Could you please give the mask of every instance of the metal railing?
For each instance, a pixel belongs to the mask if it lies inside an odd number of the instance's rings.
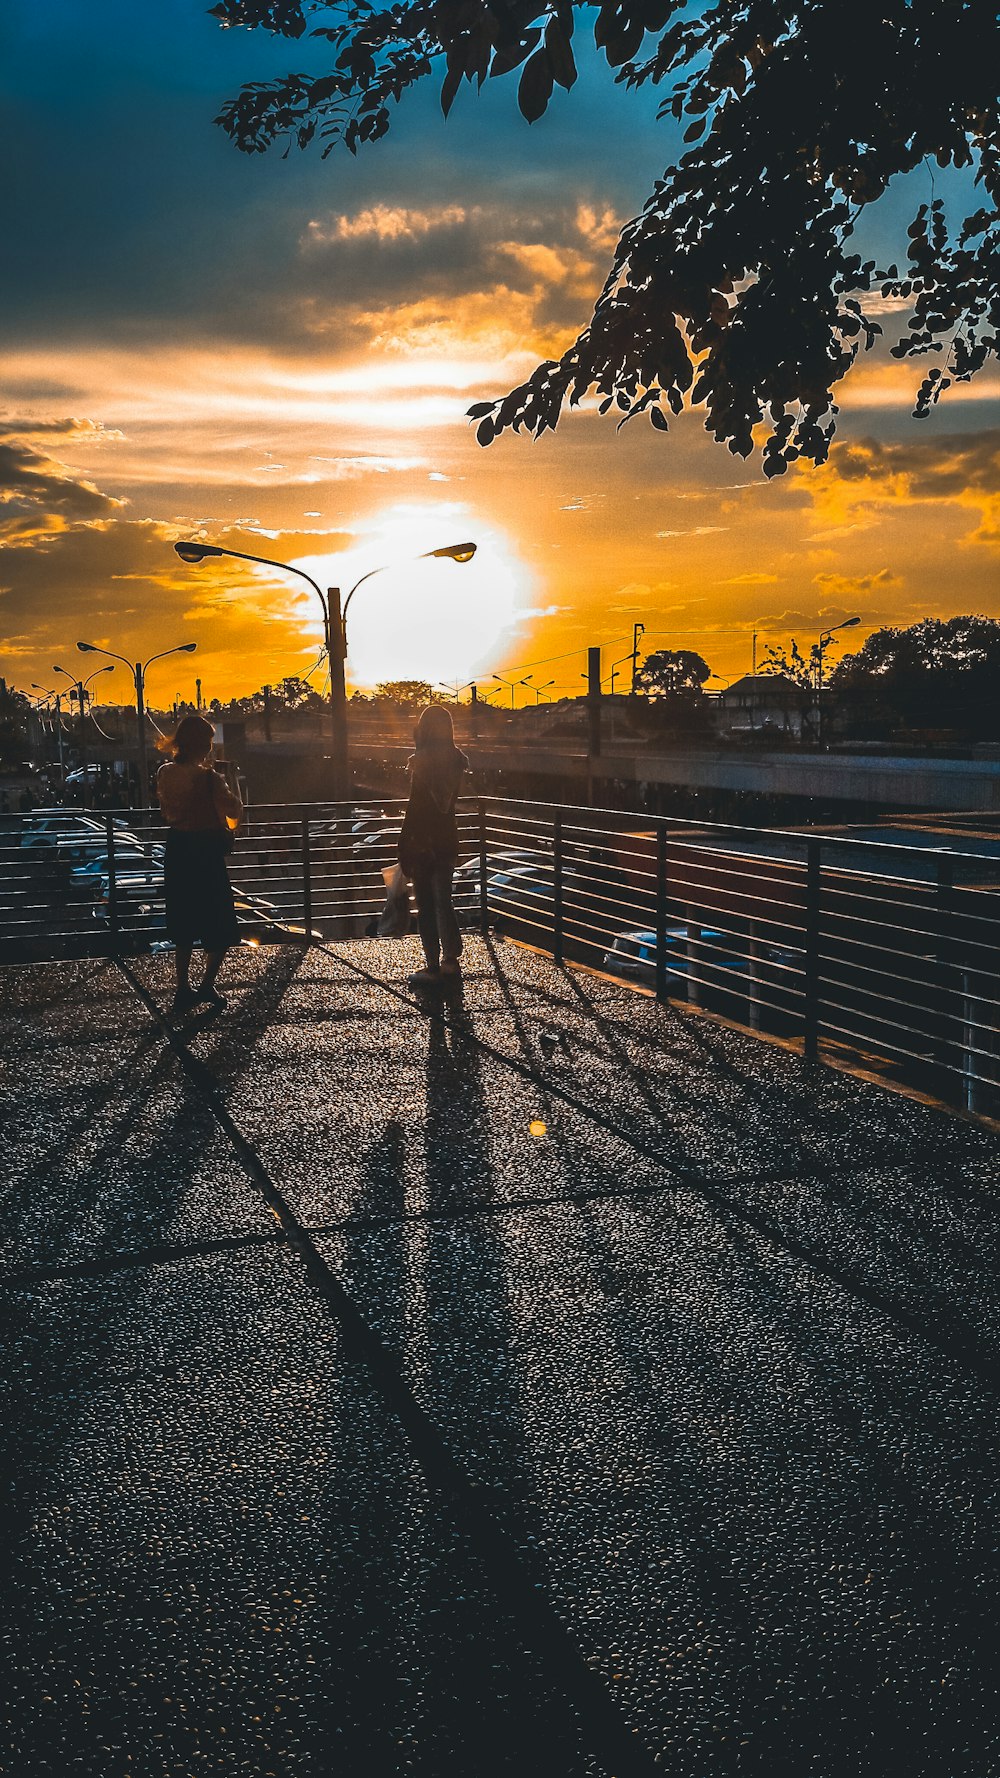
[[[1000,1116],[1000,857],[840,836],[698,823],[538,802],[469,798],[458,807],[462,851],[454,897],[463,925],[497,931],[564,960],[589,966],[678,1005],[726,1018],[751,1032],[793,1042],[811,1059],[843,1060],[982,1115]],[[44,810],[0,828],[0,962],[129,952],[166,944],[162,888],[163,826],[156,811],[68,815],[62,827]],[[243,933],[250,944],[359,936],[373,925],[384,902],[384,872],[394,867],[402,802],[253,807],[229,863]]]

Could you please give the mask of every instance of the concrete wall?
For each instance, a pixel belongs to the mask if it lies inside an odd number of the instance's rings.
[[[898,809],[1000,810],[1000,760],[942,759],[851,754],[677,750],[669,753],[614,748],[591,760],[584,753],[535,745],[507,747],[466,742],[474,770],[546,783],[544,794],[555,795],[552,786],[565,786],[559,795],[577,802],[591,779],[595,786],[606,780],[805,799]],[[269,747],[250,744],[244,757],[247,776],[254,801],[307,801],[325,798],[328,768],[321,743],[311,752],[288,744]],[[406,787],[401,772],[411,748],[388,745],[376,749],[362,747],[354,754],[356,780],[400,795]]]

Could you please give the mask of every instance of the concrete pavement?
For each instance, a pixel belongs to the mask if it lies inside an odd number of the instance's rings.
[[[993,1650],[1000,1493],[994,1423],[1000,1367],[997,1262],[999,1140],[990,1132],[505,944],[471,940],[461,1001],[417,1004],[402,988],[413,941],[235,953],[227,1013],[191,1021],[171,1044],[154,1011],[170,998],[166,961],[62,964],[2,973],[9,1508],[11,1569],[0,1633],[12,1700],[0,1771],[145,1778],[162,1773],[641,1773],[987,1778],[1000,1770]]]

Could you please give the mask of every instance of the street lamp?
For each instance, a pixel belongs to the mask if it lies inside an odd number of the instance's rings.
[[[638,621],[633,624],[633,645],[629,656],[624,658],[631,658],[631,680],[630,691],[634,696],[636,688],[636,677],[638,665],[638,650],[640,637],[645,634],[645,625]]]
[[[272,568],[305,580],[319,598],[323,616],[325,644],[330,668],[330,716],[332,751],[331,789],[333,801],[345,801],[348,794],[347,709],[345,673],[347,650],[347,615],[351,600],[363,582],[397,564],[384,564],[365,573],[354,583],[341,606],[341,588],[329,587],[326,591],[305,571],[291,564],[195,540],[182,540],[174,543],[174,550],[185,564],[198,565],[208,558],[228,557]],[[476,553],[477,543],[466,542],[418,553],[414,559],[449,559],[460,564],[469,562]]]
[[[509,681],[498,674],[494,673],[492,677],[499,682],[500,686],[506,686],[510,689],[511,695],[511,710],[515,708],[516,687],[520,682]]]
[[[160,659],[180,652],[193,653],[198,646],[196,642],[185,643],[159,652],[145,662],[130,662],[127,658],[107,649],[79,640],[76,645],[79,651],[99,653],[127,666],[133,675],[136,697],[140,807],[145,807],[145,799],[149,794],[149,782],[145,727],[145,676],[150,666]]]
[[[102,673],[116,671],[116,666],[112,663],[107,666],[98,668],[84,680],[58,665],[54,665],[52,671],[68,678],[73,689],[69,696],[77,695],[79,705],[79,746],[80,764],[82,771],[82,793],[85,804],[89,785],[87,766],[87,759],[85,717],[85,703],[87,696],[87,689],[92,681]]]
[[[816,652],[816,686],[817,742],[822,740],[823,713],[822,708],[823,674],[825,650],[832,636],[842,629],[859,626],[862,620],[860,616],[855,615],[824,631],[819,636]]]
[[[61,710],[62,694],[54,689],[47,689],[33,682],[31,688],[43,695],[35,701],[36,707],[54,701],[55,707],[55,727],[57,746],[58,765],[61,783],[65,788],[65,766],[64,759],[62,714]]]
[[[535,693],[536,701],[536,708],[539,706],[542,696],[548,688],[555,683],[554,678],[547,682],[543,682],[540,686],[533,683],[533,676],[528,674],[527,678],[519,682],[519,683]]]

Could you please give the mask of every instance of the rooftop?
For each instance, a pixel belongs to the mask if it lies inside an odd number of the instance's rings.
[[[444,1006],[418,1004],[402,986],[415,941],[241,950],[229,959],[230,1007],[169,1032],[169,960],[84,961],[2,971],[6,1266],[13,1571],[0,1628],[12,1674],[11,1747],[0,1770],[123,1778],[197,1774],[638,1774],[980,1778],[1000,1765],[992,1652],[997,1539],[998,1137],[987,1129],[501,941],[469,939],[465,996]]]

